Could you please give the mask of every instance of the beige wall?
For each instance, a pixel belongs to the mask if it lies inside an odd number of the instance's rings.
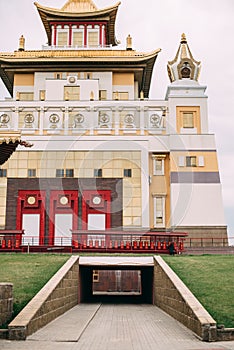
[[[34,74],[15,74],[14,77],[14,86],[34,86]]]
[[[125,86],[125,85],[129,86],[130,85],[134,85],[134,73],[113,73],[113,85],[121,85]]]

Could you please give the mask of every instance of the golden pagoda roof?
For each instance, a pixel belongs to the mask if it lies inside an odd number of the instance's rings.
[[[31,73],[42,70],[65,71],[74,71],[74,69],[82,71],[103,71],[108,70],[115,71],[121,71],[121,70],[134,72],[141,88],[144,92],[145,97],[147,97],[149,93],[151,78],[154,64],[158,54],[162,50],[158,49],[149,53],[137,52],[134,50],[51,50],[29,51],[16,51],[12,53],[0,53],[0,76],[11,94],[13,91],[14,73]]]
[[[97,11],[97,7],[96,6],[93,2],[92,0],[68,0],[66,4],[63,6],[61,10],[65,12],[78,12],[76,13],[84,12]]]
[[[47,34],[48,40],[48,44],[51,45],[51,22],[58,21],[98,21],[105,21],[107,24],[107,45],[117,45],[117,41],[115,37],[115,25],[116,17],[118,9],[120,2],[113,6],[102,9],[97,9],[93,1],[89,0],[70,0],[60,9],[51,8],[40,5],[36,2],[34,3],[38,11],[41,18]]]

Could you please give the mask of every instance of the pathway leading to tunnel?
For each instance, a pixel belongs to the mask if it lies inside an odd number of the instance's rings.
[[[13,349],[20,350],[111,350],[205,350],[234,350],[234,342],[205,343],[198,340],[194,334],[178,322],[153,305],[131,304],[80,304],[75,307],[32,335],[25,341],[17,342],[0,340],[0,350],[7,350]]]

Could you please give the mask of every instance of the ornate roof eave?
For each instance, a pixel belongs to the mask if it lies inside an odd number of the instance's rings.
[[[0,165],[4,164],[10,157],[19,145],[21,145],[27,147],[32,147],[32,144],[29,143],[21,140],[21,133],[19,132],[0,132]]]
[[[144,96],[148,97],[154,64],[161,49],[157,49],[152,52],[147,54],[134,51],[120,50],[112,50],[108,51],[104,50],[72,50],[58,51],[54,50],[46,51],[16,51],[12,54],[0,54],[0,76],[3,80],[11,95],[13,91],[14,72],[34,72],[38,70],[51,68],[53,71],[67,69],[73,71],[75,66],[85,70],[90,69],[119,69],[124,68],[134,70],[140,69],[142,72],[142,77],[140,80],[140,90],[144,90]]]
[[[114,6],[94,11],[75,13],[77,12],[65,12],[61,10],[46,7],[42,6],[35,1],[35,6],[36,6],[43,23],[45,29],[47,34],[48,40],[48,44],[51,45],[51,32],[50,21],[55,21],[62,20],[60,21],[73,20],[85,21],[90,20],[103,20],[107,21],[109,37],[107,37],[107,45],[111,45],[116,46],[118,43],[115,37],[115,24],[118,8],[121,3],[120,1]]]

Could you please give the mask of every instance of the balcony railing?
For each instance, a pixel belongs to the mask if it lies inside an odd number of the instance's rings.
[[[71,135],[75,134],[92,135],[124,135],[135,134],[139,135],[152,134],[160,134],[165,133],[167,113],[167,104],[160,101],[137,100],[133,101],[89,101],[88,103],[84,101],[19,101],[7,100],[5,101],[0,101],[0,130],[5,131],[20,131],[24,134],[33,135],[51,135],[56,134]]]

